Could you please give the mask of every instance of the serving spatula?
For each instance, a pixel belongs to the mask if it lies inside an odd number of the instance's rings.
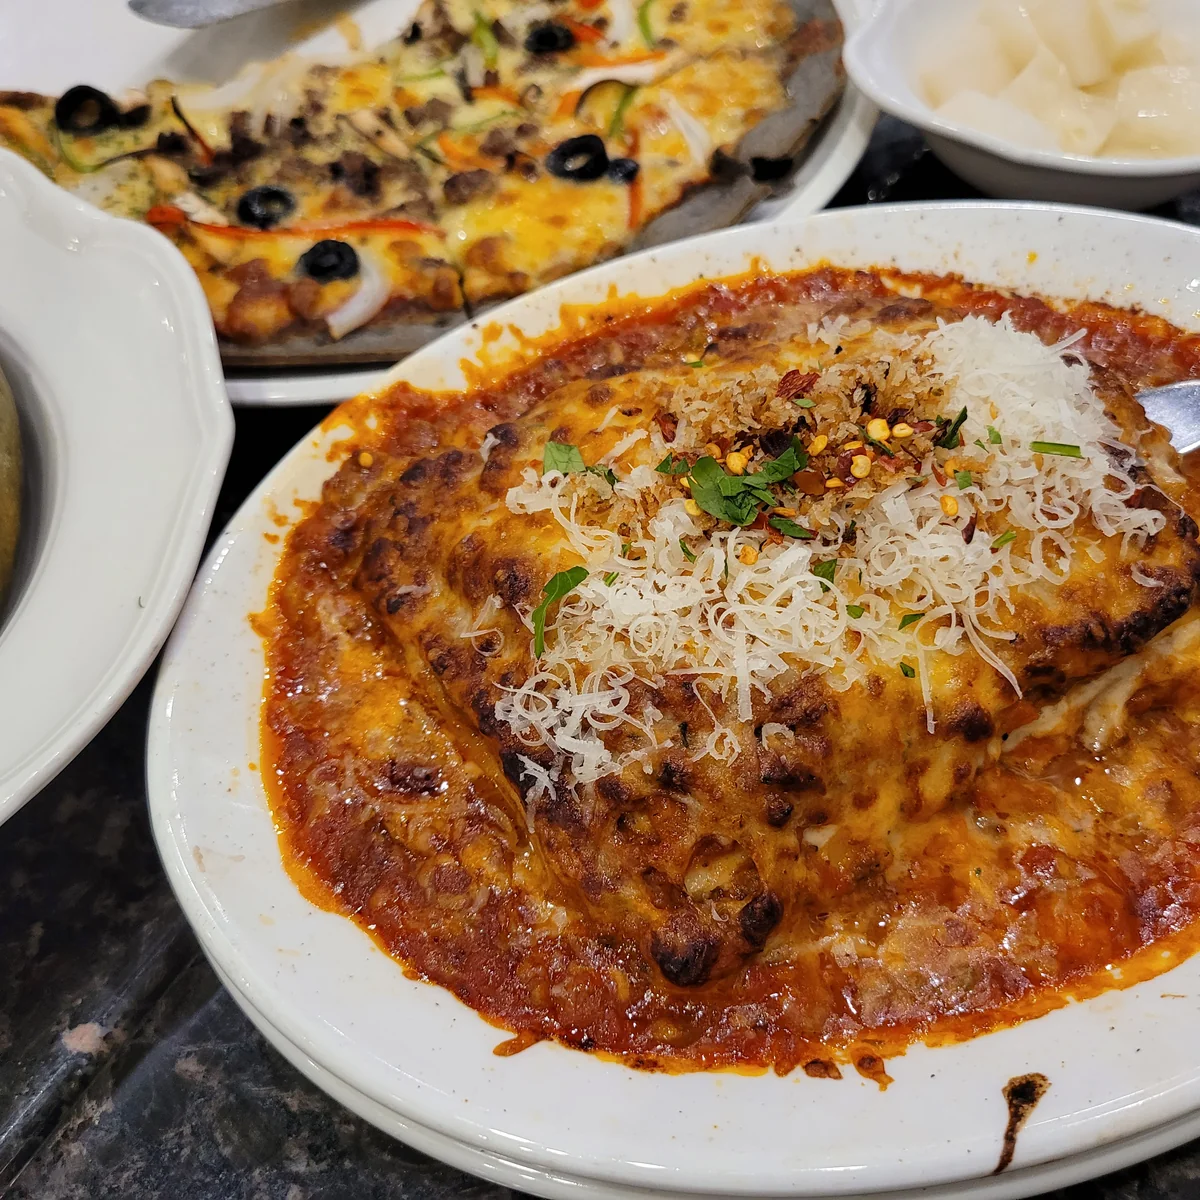
[[[139,16],[154,23],[181,28],[201,28],[253,12],[291,2],[293,0],[128,0],[129,8]]]
[[[1150,388],[1138,393],[1138,398],[1150,419],[1166,428],[1170,434],[1172,444],[1179,453],[1184,454],[1200,447],[1200,380],[1192,379],[1156,388]]]

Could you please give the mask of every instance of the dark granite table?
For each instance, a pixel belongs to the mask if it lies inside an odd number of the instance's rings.
[[[150,687],[147,681],[58,779],[0,830],[0,1193],[49,1200],[111,1196],[142,1200],[168,1196],[198,1200],[370,1200],[374,1198],[499,1200],[515,1193],[458,1173],[404,1147],[339,1107],[283,1061],[246,1020],[209,969],[170,892],[151,841],[144,795],[143,746]],[[915,130],[885,119],[862,165],[837,198],[836,204],[973,195],[929,156]],[[222,528],[257,481],[324,413],[320,408],[239,412],[234,452],[213,527]],[[1200,1196],[1199,1142],[1134,1168],[1058,1194],[1076,1200],[1180,1200]],[[1200,193],[1161,212],[1200,225]]]

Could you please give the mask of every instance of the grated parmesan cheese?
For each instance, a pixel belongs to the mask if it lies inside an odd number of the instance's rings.
[[[879,379],[935,397],[947,419],[967,407],[962,446],[984,443],[970,486],[956,493],[960,517],[1019,534],[996,550],[989,535],[965,543],[960,525],[946,520],[931,454],[921,466],[922,482],[903,478],[873,495],[855,515],[856,540],[838,549],[850,518],[828,501],[815,527],[823,539],[771,541],[763,532],[719,526],[688,516],[678,482],[652,469],[668,448],[655,428],[626,434],[605,457],[628,459],[614,490],[592,476],[527,470],[505,500],[512,513],[549,512],[590,574],[558,607],[546,634],[546,648],[529,679],[503,696],[495,712],[526,745],[548,747],[566,759],[575,782],[587,783],[666,747],[652,707],[634,711],[629,684],[683,674],[703,681],[714,728],[691,745],[692,757],[730,760],[743,750],[738,732],[718,719],[714,700],[743,723],[753,720],[755,698],[787,671],[822,671],[830,687],[848,690],[873,667],[913,663],[933,733],[931,670],[936,655],[974,653],[993,666],[1019,694],[1019,685],[994,648],[1015,635],[1004,628],[1015,589],[1062,584],[1077,552],[1095,550],[1093,531],[1077,528],[1085,518],[1103,538],[1120,537],[1125,552],[1161,530],[1163,513],[1125,506],[1137,487],[1128,470],[1134,459],[1091,386],[1088,367],[1066,351],[1075,339],[1052,346],[1014,329],[1008,318],[943,323],[923,336],[892,333],[840,316],[809,327],[809,340],[833,346],[860,340],[857,364],[849,353],[824,372],[818,389],[854,379],[866,356]],[[681,419],[671,451],[697,450],[724,421],[744,430],[773,409],[778,372],[760,367],[740,376],[707,370],[704,381],[677,386],[671,403]],[[640,734],[637,747],[614,759],[601,738],[618,727]],[[1080,446],[1079,458],[1034,453],[1037,440]],[[837,555],[833,581],[814,575],[815,564]],[[900,631],[898,614],[923,612],[920,626]],[[752,564],[741,563],[737,551],[748,543],[759,552]],[[536,789],[553,782],[529,760]],[[860,618],[848,617],[847,603],[863,608]],[[989,440],[989,425],[1000,430],[1001,444]]]

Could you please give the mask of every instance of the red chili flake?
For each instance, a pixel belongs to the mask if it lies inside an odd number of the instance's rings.
[[[798,370],[792,369],[785,373],[778,383],[776,395],[781,398],[792,399],[805,396],[815,385],[819,378],[819,374],[815,372],[802,373]]]
[[[973,514],[968,522],[962,531],[962,536],[964,541],[968,546],[972,543],[977,527],[977,514]]]
[[[947,482],[947,478],[939,469],[936,463],[931,463],[931,472],[939,486],[946,486]]]
[[[911,424],[911,426],[915,432],[926,432],[935,428],[935,424],[933,422],[925,421],[916,421]]]
[[[653,417],[659,427],[665,442],[674,443],[678,425],[678,418],[673,414],[661,411]]]
[[[893,457],[881,456],[876,460],[878,465],[891,473],[897,473],[904,469],[904,465]]]
[[[849,486],[853,486],[857,481],[853,476],[851,470],[851,463],[854,456],[859,451],[842,451],[836,460],[832,473],[839,478]]]

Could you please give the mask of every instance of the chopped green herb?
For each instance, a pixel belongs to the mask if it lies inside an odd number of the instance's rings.
[[[1033,452],[1074,458],[1083,458],[1081,447],[1077,445],[1043,441],[1032,441],[1029,447]]]
[[[833,582],[838,564],[838,559],[820,561],[811,567],[811,573],[831,583]]]
[[[977,437],[973,443],[986,452],[987,448],[983,441]]]
[[[998,445],[1002,444],[1002,437],[996,428],[991,425],[987,426],[988,440],[990,444]]]
[[[603,581],[605,585],[611,587],[618,577],[618,571],[613,571],[603,575]]]
[[[669,452],[664,459],[654,469],[659,473],[677,476],[685,474],[690,470],[687,460],[681,457],[677,457]]]
[[[893,451],[884,443],[872,437],[860,426],[859,431],[860,435],[866,444],[888,457],[894,457]]]
[[[789,519],[779,516],[774,516],[769,519],[768,523],[771,527],[788,536],[803,539],[812,539],[815,535],[809,530]]]
[[[934,441],[934,445],[949,449],[957,448],[961,442],[960,430],[967,418],[967,408],[964,406],[953,420],[943,425],[941,433]]]
[[[864,614],[866,610],[861,606],[847,603],[846,608],[847,615],[853,619],[861,618]]]
[[[532,611],[531,618],[534,629],[534,645],[535,657],[539,657],[544,652],[545,642],[545,626],[548,609],[551,604],[562,599],[575,589],[588,575],[587,569],[581,566],[576,566],[555,574],[543,587],[543,601]]]
[[[650,19],[650,7],[654,0],[644,0],[637,8],[637,24],[643,40],[648,48],[654,48],[656,41]]]
[[[614,489],[617,482],[617,477],[611,468],[598,465],[592,465],[585,468],[586,473],[591,473],[605,480]]]
[[[792,397],[793,403],[804,409],[812,409],[815,405],[815,401],[807,397],[801,396]]]
[[[907,678],[913,678],[916,672],[913,667],[906,663],[902,662],[900,665],[900,669],[903,676]]]
[[[687,560],[692,563],[697,562],[697,555],[691,551],[682,537],[679,540],[679,545],[682,552]]]
[[[900,620],[898,628],[902,630],[915,623],[921,620],[925,614],[923,613],[907,613]]]
[[[997,551],[1014,540],[1016,536],[1015,530],[1009,529],[994,539],[991,544],[991,550]]]
[[[705,365],[703,359],[689,361],[685,360],[684,365],[694,368],[700,368]]]
[[[621,553],[622,557],[627,557],[632,547],[632,543],[628,541],[622,544]]]
[[[572,444],[550,441],[545,445],[543,460],[543,474],[553,471],[558,471],[564,474],[584,471],[586,466],[579,448]]]
[[[578,448],[571,444],[551,441],[546,444],[543,460],[543,474],[552,471],[558,471],[564,474],[577,473],[591,473],[605,480],[611,488],[616,486],[617,478],[611,468],[598,465],[586,465]]]
[[[692,466],[689,475],[692,497],[702,510],[717,518],[739,526],[750,525],[756,518],[760,508],[774,506],[778,502],[769,485],[781,483],[807,465],[808,457],[796,438],[778,458],[767,461],[760,471],[740,476],[730,474],[710,456],[703,456]]]
[[[960,490],[964,490],[971,487],[974,481],[971,472],[967,470],[963,470],[955,472],[955,480]]]

